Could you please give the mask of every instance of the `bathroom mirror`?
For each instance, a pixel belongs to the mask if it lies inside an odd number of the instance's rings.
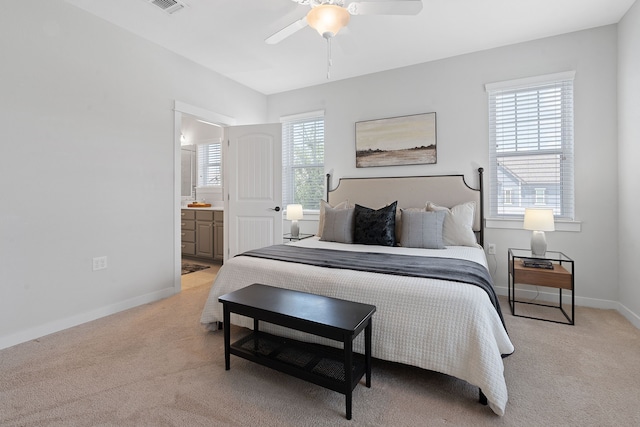
[[[194,196],[192,192],[195,185],[196,185],[197,174],[196,161],[196,145],[187,145],[181,147],[181,196],[191,198]]]
[[[198,165],[197,154],[198,147],[215,142],[220,142],[222,135],[222,127],[187,114],[182,114],[180,127],[181,133],[180,139],[181,147],[181,196],[184,198],[189,198],[193,200],[196,196],[194,189],[198,184]]]

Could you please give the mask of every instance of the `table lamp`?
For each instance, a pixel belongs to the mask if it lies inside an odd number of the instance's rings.
[[[299,229],[298,220],[303,218],[303,209],[302,205],[298,204],[291,204],[287,206],[286,219],[291,221],[291,238],[299,238]]]
[[[527,230],[532,230],[531,247],[532,256],[537,257],[544,257],[546,252],[547,246],[545,231],[555,231],[553,209],[547,208],[526,208],[525,211],[523,228]]]

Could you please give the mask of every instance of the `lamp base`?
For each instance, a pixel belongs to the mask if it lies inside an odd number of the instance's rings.
[[[544,231],[533,231],[531,241],[531,248],[532,256],[541,258],[545,256],[547,248],[547,244],[545,235]]]
[[[292,220],[291,223],[291,237],[294,238],[298,238],[299,236],[299,228],[298,221],[296,220]]]

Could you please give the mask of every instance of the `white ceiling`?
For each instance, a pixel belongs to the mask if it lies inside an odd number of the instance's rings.
[[[70,3],[194,61],[231,79],[265,94],[271,94],[327,82],[327,53],[325,40],[308,26],[276,45],[267,45],[264,39],[305,15],[310,8],[289,0],[186,0],[187,7],[171,15],[146,0],[65,0]],[[423,9],[417,16],[379,16],[369,15],[353,16],[347,28],[333,39],[331,77],[333,81],[535,39],[616,23],[620,20],[635,0],[423,0]]]

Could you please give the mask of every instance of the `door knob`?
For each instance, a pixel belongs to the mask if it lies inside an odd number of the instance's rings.
[[[278,206],[274,207],[276,208],[270,208],[270,209],[275,211],[278,212],[282,209]]]

